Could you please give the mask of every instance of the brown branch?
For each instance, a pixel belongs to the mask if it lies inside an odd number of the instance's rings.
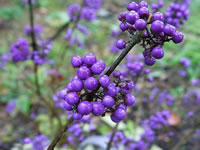
[[[107,146],[106,150],[110,150],[111,149],[113,140],[116,133],[117,129],[119,125],[119,123],[117,123],[114,128],[113,128],[111,137],[107,145]]]
[[[54,150],[55,147],[62,137],[63,135],[68,129],[73,122],[73,120],[71,117],[62,129],[61,127],[61,129],[57,134],[56,136],[47,149],[48,150]]]

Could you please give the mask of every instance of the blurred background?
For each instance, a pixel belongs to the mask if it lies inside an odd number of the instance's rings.
[[[62,101],[58,98],[57,94],[68,82],[75,74],[75,70],[71,65],[71,57],[75,55],[83,56],[89,52],[95,53],[98,58],[104,60],[109,67],[121,52],[114,45],[115,41],[120,38],[128,39],[128,34],[121,32],[119,28],[118,14],[126,10],[127,4],[132,1],[124,0],[104,0],[100,8],[95,10],[95,16],[92,21],[80,21],[79,23],[87,29],[74,29],[73,38],[68,37],[68,30],[64,29],[61,34],[46,45],[45,50],[48,49],[45,59],[39,61],[38,74],[41,93],[47,100],[46,104],[42,103],[41,97],[38,97],[34,81],[34,68],[31,60],[27,60],[22,62],[14,61],[9,54],[12,48],[13,43],[17,42],[20,38],[26,38],[30,43],[29,19],[28,5],[26,0],[0,0],[0,150],[44,150],[56,133],[66,121],[69,117],[68,113],[63,110]],[[146,150],[200,150],[200,60],[200,46],[199,42],[200,36],[200,0],[191,0],[190,7],[190,14],[189,18],[184,25],[178,29],[184,33],[184,41],[178,45],[171,42],[164,45],[165,57],[157,62],[153,67],[143,66],[146,70],[150,69],[149,73],[145,74],[140,72],[137,74],[133,73],[130,77],[135,83],[134,94],[136,98],[136,105],[128,109],[128,114],[126,120],[120,123],[114,143],[114,149]],[[68,137],[62,139],[57,149],[62,150],[84,149],[88,150],[97,149],[106,143],[94,146],[96,139],[101,144],[101,137],[106,138],[110,137],[114,124],[107,116],[102,118],[91,116],[84,122],[75,123],[73,128],[68,133]],[[67,13],[71,4],[77,3],[81,4],[81,0],[34,0],[33,5],[35,24],[38,25],[38,43],[42,46],[48,39],[53,37],[60,27],[70,21],[70,17]],[[166,110],[171,112],[167,121],[171,125],[164,125],[153,133],[154,140],[147,147],[141,147],[146,144],[141,142],[141,138],[145,132],[143,125],[145,120],[151,119],[157,114]],[[136,46],[129,56],[117,69],[126,70],[127,61],[144,63],[144,59],[140,56],[143,50],[140,46]],[[164,0],[165,4],[161,11],[165,12],[166,8],[173,2],[170,0]],[[148,4],[156,3],[159,1],[153,0],[147,0]],[[75,133],[77,125],[80,133]],[[131,147],[130,144],[136,144],[135,148]],[[69,26],[73,29],[73,24]]]

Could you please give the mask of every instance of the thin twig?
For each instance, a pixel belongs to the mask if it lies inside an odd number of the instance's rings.
[[[107,145],[107,146],[106,150],[110,150],[111,149],[113,140],[116,133],[117,129],[119,125],[119,123],[117,123],[114,128],[113,128],[111,137]]]
[[[55,147],[62,137],[63,135],[68,129],[73,122],[73,120],[74,119],[70,118],[63,128],[58,132],[56,136],[47,149],[48,150],[54,150]]]

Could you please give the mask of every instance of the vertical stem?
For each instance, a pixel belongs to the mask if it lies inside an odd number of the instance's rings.
[[[116,133],[117,129],[119,125],[119,123],[117,123],[114,128],[113,128],[111,137],[107,145],[107,146],[106,150],[110,150],[111,149],[113,140]]]
[[[63,135],[68,129],[73,122],[73,120],[74,119],[70,118],[63,128],[58,132],[56,136],[47,149],[48,150],[54,150],[55,147],[62,137]]]

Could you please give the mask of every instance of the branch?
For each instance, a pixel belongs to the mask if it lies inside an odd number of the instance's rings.
[[[110,150],[111,149],[113,140],[116,133],[117,129],[119,125],[119,123],[117,123],[113,129],[111,137],[107,145],[107,146],[106,150]]]
[[[137,35],[134,37],[133,38],[126,47],[124,51],[123,49],[123,51],[120,55],[115,61],[112,65],[107,71],[105,74],[105,75],[110,76],[112,73],[121,62],[124,58],[136,44],[140,42],[141,35],[139,35],[141,34]]]
[[[54,150],[55,147],[62,137],[63,135],[68,129],[73,122],[73,120],[74,119],[70,118],[63,128],[58,132],[56,136],[47,149],[48,150]]]

